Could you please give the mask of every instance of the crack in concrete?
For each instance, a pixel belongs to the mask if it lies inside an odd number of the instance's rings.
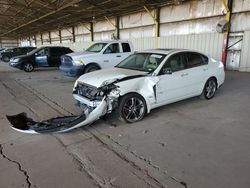
[[[19,170],[19,171],[23,173],[26,179],[26,182],[28,186],[28,188],[31,188],[31,184],[32,185],[30,180],[30,176],[28,174],[26,170],[24,170],[19,162],[11,159],[4,154],[3,151],[3,147],[0,143],[0,154],[3,158],[8,160],[8,161],[13,163],[17,165]]]
[[[186,182],[179,180],[173,176],[170,176],[170,178],[179,183],[186,188],[189,188],[188,184]]]
[[[146,158],[146,157],[138,155],[135,151],[131,151],[126,147],[121,144],[117,141],[112,138],[111,137],[111,136],[103,134],[105,136],[111,141],[116,144],[120,147],[125,149],[125,150],[133,155],[137,158],[145,162],[152,167],[158,171],[162,174],[164,174],[168,176],[169,178],[173,179],[173,180],[186,188],[189,188],[188,184],[184,181],[179,180],[176,178],[172,176],[167,174],[166,171],[161,170],[159,166],[153,164],[152,160]],[[150,174],[148,174],[148,171],[146,171],[148,176],[150,176]],[[156,181],[160,183],[159,181],[154,178],[155,180]]]
[[[66,112],[71,115],[75,115],[69,111],[55,101],[46,96],[42,93],[31,86],[21,81],[19,81],[15,80],[15,82],[21,85],[27,90],[29,91],[36,96],[42,101],[49,105],[49,106],[60,114],[62,115],[66,115],[60,111],[47,102],[43,99],[44,98],[56,106],[65,112]],[[40,96],[44,97],[42,99]]]
[[[96,135],[90,131],[88,131],[95,139],[104,145],[107,149],[111,151],[117,156],[124,161],[125,161],[129,164],[135,169],[143,173],[144,174],[150,179],[155,182],[156,182],[157,185],[162,188],[165,188],[165,186],[154,177],[150,175],[148,171],[145,169],[143,169],[134,162],[129,160],[128,158],[121,153],[117,152],[113,147],[109,145],[101,139]]]
[[[25,104],[18,100],[17,101],[17,97],[14,91],[2,81],[0,79],[0,81],[5,89],[12,95],[14,99],[12,99],[22,106],[24,106],[36,116],[39,117],[39,116],[36,112],[35,110],[34,110],[29,106]]]
[[[163,184],[154,177],[150,175],[148,171],[145,169],[140,168],[135,162],[131,161],[125,156],[114,149],[96,135],[90,131],[88,130],[87,130],[95,139],[101,143],[108,149],[118,156],[120,158],[128,163],[133,167],[138,170],[145,173],[150,179],[157,183],[157,185],[163,188],[165,187]],[[20,84],[26,89],[36,96],[42,101],[49,105],[50,107],[58,112],[63,115],[65,115],[60,111],[44,100],[45,99],[47,100],[65,112],[70,113],[68,114],[74,115],[74,114],[63,107],[53,100],[49,98],[29,85],[25,83],[21,83],[16,80],[15,81]],[[107,138],[120,147],[125,148],[125,150],[133,155],[140,160],[145,162],[152,167],[161,173],[167,175],[165,171],[163,172],[158,166],[153,164],[152,161],[142,156],[137,155],[136,153],[127,149],[117,141],[116,141],[109,136],[105,135]],[[67,153],[72,156],[74,160],[78,161],[79,164],[81,164],[81,168],[83,168],[89,176],[92,179],[96,182],[98,186],[102,188],[106,187],[107,185],[105,186],[105,180],[99,177],[98,178],[94,177],[97,176],[91,172],[90,174],[89,171],[84,168],[84,165],[78,157],[71,153],[66,149]],[[186,188],[188,188],[188,186],[186,182],[178,180],[172,176],[168,175],[169,177]],[[64,145],[60,139],[55,136],[58,141],[66,148],[68,147]],[[40,95],[45,98],[44,99],[39,96]],[[112,186],[112,183],[108,185]],[[101,181],[99,180],[102,179]]]
[[[108,180],[104,178],[99,176],[93,172],[94,170],[94,166],[90,159],[86,156],[84,156],[84,160],[79,158],[78,156],[72,153],[67,150],[68,149],[66,148],[70,146],[67,146],[61,141],[62,140],[55,135],[51,135],[54,137],[55,137],[58,142],[64,147],[66,152],[72,157],[73,161],[74,164],[78,167],[79,171],[84,172],[88,175],[89,178],[93,180],[98,187],[102,188],[119,187],[113,183],[113,179],[112,177],[108,179]]]

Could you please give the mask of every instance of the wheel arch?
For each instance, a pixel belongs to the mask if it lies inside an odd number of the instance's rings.
[[[216,83],[216,87],[218,88],[218,78],[217,80],[216,76],[212,76],[208,78],[206,82],[207,84],[207,81],[211,79],[215,79]]]
[[[92,65],[99,67],[101,70],[101,66],[99,64],[95,62],[90,62],[92,63],[88,63],[88,64],[84,66],[82,72],[83,70],[83,74],[85,72],[86,68]]]
[[[137,92],[132,91],[127,93],[126,93],[120,96],[119,95],[118,102],[119,104],[121,99],[121,98],[127,95],[132,94],[139,95],[141,98],[142,96],[142,98],[144,101],[146,105],[146,113],[149,113],[151,108],[148,101],[147,101],[143,95]]]

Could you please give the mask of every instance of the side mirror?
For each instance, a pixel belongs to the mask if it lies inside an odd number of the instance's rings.
[[[162,73],[165,74],[172,74],[172,72],[171,68],[163,68],[163,69]]]
[[[33,54],[36,56],[39,54],[37,53]]]

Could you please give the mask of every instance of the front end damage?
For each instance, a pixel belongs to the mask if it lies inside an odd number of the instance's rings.
[[[80,127],[86,126],[96,121],[106,114],[111,113],[113,109],[117,106],[117,101],[119,97],[119,91],[118,87],[113,83],[108,84],[104,84],[99,88],[91,86],[85,83],[77,82],[74,88],[73,93],[74,98],[78,101],[78,105],[83,109],[83,113],[78,116],[68,116],[53,118],[39,122],[37,122],[27,117],[25,113],[21,113],[16,115],[10,116],[6,116],[10,123],[12,128],[20,132],[33,134],[37,134],[55,132],[64,132]]]

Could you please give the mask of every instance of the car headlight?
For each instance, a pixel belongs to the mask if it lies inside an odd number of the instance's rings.
[[[76,60],[72,62],[74,63],[72,64],[77,65],[84,65],[84,64],[83,60]]]
[[[15,59],[11,59],[10,62],[16,63],[21,59],[19,58],[13,58]]]

